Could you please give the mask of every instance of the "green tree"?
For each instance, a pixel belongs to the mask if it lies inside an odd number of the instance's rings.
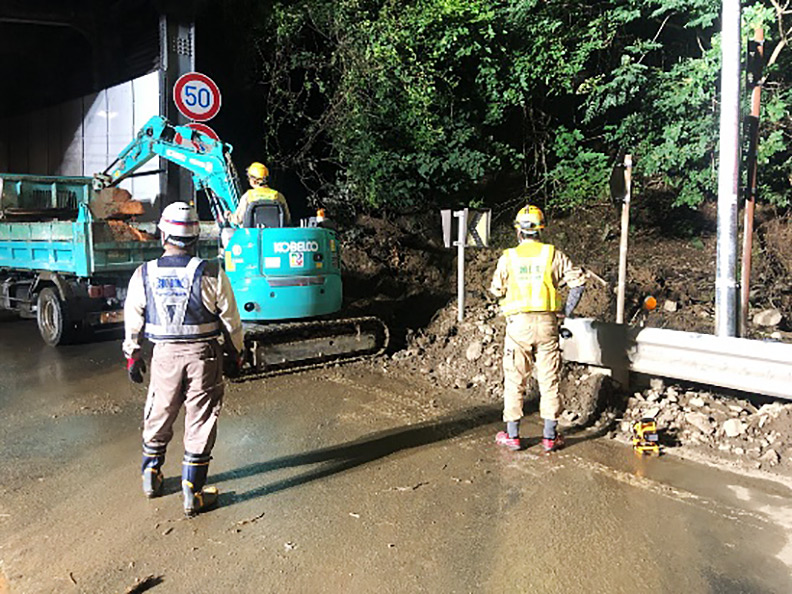
[[[676,204],[695,205],[716,193],[718,93],[720,58],[718,24],[720,2],[713,0],[606,0],[596,3],[580,0],[541,2],[537,0],[305,0],[262,3],[238,0],[251,15],[249,35],[256,56],[266,115],[265,135],[269,153],[299,174],[317,202],[397,210],[421,208],[445,202],[482,202],[509,208],[527,199],[551,208],[570,208],[605,197],[610,166],[621,148],[635,154],[635,175],[644,188],[657,188],[674,195]],[[776,202],[783,204],[791,173],[788,151],[790,89],[788,52],[777,51],[767,75],[760,155],[763,193]],[[755,22],[767,26],[770,47],[783,49],[786,43],[783,9],[757,3],[744,9],[746,30]]]

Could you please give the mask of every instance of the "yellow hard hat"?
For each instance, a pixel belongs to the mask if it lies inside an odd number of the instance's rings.
[[[514,225],[515,228],[523,231],[537,231],[545,228],[545,220],[542,211],[537,207],[533,205],[529,205],[522,208],[517,214],[515,218]]]
[[[267,167],[263,164],[259,162],[253,162],[247,169],[247,175],[259,179],[264,179],[268,177],[269,173]]]

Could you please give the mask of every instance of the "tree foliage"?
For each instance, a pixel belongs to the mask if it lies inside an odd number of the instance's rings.
[[[720,2],[713,0],[406,0],[276,0],[266,3],[238,0],[227,4],[229,10],[244,11],[266,115],[264,130],[269,156],[298,173],[317,201],[396,210],[423,208],[443,202],[512,205],[527,199],[548,207],[569,208],[605,198],[609,172],[619,151],[630,151],[635,157],[635,176],[643,186],[673,193],[677,204],[695,205],[716,194],[720,54],[719,21]],[[744,8],[744,38],[755,23],[765,25],[768,55],[777,48],[766,75],[759,156],[763,197],[785,204],[792,174],[787,146],[790,133],[790,89],[784,6],[758,3]]]

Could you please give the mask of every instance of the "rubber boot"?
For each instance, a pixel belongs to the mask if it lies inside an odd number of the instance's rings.
[[[218,499],[218,490],[214,487],[205,487],[208,471],[209,462],[211,458],[209,454],[193,454],[185,452],[183,461],[182,478],[182,488],[184,499],[184,512],[187,517],[192,517],[216,506]]]
[[[161,496],[163,491],[164,477],[161,469],[165,460],[165,452],[166,446],[153,446],[143,443],[142,465],[141,469],[142,475],[143,492],[149,498],[153,498]]]

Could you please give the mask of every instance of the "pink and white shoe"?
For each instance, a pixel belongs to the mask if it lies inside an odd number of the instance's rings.
[[[508,435],[505,431],[501,431],[496,434],[495,440],[496,444],[504,447],[512,451],[518,451],[522,449],[522,445],[519,437],[511,438]]]
[[[559,432],[554,439],[543,438],[542,443],[545,454],[562,449],[565,445],[565,441],[563,436]]]

